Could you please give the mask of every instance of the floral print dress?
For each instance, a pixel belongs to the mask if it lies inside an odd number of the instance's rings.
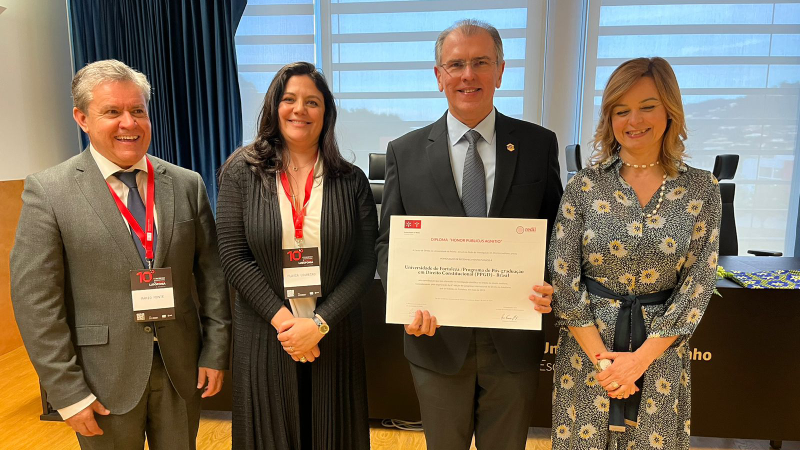
[[[658,190],[643,209],[632,187],[620,176],[621,160],[615,155],[597,165],[580,170],[567,184],[553,231],[548,260],[554,292],[553,307],[560,330],[553,385],[552,449],[689,449],[690,423],[690,337],[706,309],[716,282],[721,202],[717,180],[709,172],[681,165],[678,175],[665,180],[662,203],[656,214],[646,217],[657,207],[660,194]],[[648,337],[679,337],[645,372],[637,427],[627,425],[624,432],[609,431],[609,397],[597,380],[594,366],[567,327],[596,326],[608,350],[612,348],[620,302],[588,293],[581,277],[591,277],[616,293],[638,295],[667,290],[674,291],[664,304],[642,306]]]

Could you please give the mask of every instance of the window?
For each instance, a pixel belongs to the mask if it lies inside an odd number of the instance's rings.
[[[400,0],[396,1],[322,0],[315,3],[310,0],[250,0],[236,34],[236,42],[243,107],[244,135],[246,140],[252,140],[263,97],[276,71],[286,63],[302,60],[312,62],[325,73],[337,101],[338,111],[337,134],[343,155],[347,158],[354,156],[356,165],[366,168],[369,153],[384,152],[389,141],[438,119],[447,109],[446,97],[438,91],[433,69],[435,40],[441,31],[460,19],[475,18],[486,21],[498,28],[503,38],[506,67],[501,88],[495,93],[495,103],[499,111],[509,116],[537,120],[541,112],[541,75],[544,33],[544,0],[509,0],[501,2],[489,2],[482,0]]]
[[[637,1],[605,0],[596,2],[590,10],[581,142],[590,140],[596,124],[603,89],[612,71],[621,63],[635,57],[660,56],[666,58],[673,66],[681,88],[689,133],[687,144],[690,165],[710,170],[717,154],[732,153],[741,155],[736,178],[735,207],[740,253],[745,254],[748,249],[763,249],[784,251],[792,186],[797,148],[800,95],[800,3],[751,1],[710,1],[700,4],[678,0],[664,1],[641,0]]]
[[[262,107],[264,95],[276,72],[287,63],[298,61],[315,62],[315,24],[314,7],[311,0],[249,0],[235,37],[243,119],[243,134],[245,143],[252,141],[256,133],[258,116]]]

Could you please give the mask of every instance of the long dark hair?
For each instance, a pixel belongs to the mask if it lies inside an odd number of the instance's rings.
[[[265,187],[272,186],[266,182],[273,178],[276,172],[288,169],[289,159],[280,131],[278,109],[289,79],[294,76],[308,76],[323,95],[325,109],[319,141],[319,149],[326,177],[338,177],[352,172],[352,165],[341,156],[334,133],[337,114],[334,98],[324,77],[313,64],[306,62],[295,62],[285,66],[277,72],[265,95],[262,109],[259,115],[259,124],[256,139],[250,144],[237,149],[222,167],[220,173],[220,178],[231,162],[240,153],[254,173],[259,175]]]

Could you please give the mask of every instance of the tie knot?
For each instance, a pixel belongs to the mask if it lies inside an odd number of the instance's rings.
[[[140,171],[137,169],[131,172],[118,172],[114,175],[119,179],[130,189],[137,189],[136,175]]]
[[[481,136],[480,133],[473,129],[471,129],[464,134],[464,137],[468,142],[470,146],[474,146],[478,140]]]

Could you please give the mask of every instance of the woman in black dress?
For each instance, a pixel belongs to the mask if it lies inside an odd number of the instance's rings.
[[[337,108],[324,78],[311,63],[288,64],[277,73],[266,94],[255,141],[233,153],[221,170],[217,214],[217,227],[223,270],[237,292],[234,315],[233,390],[233,449],[369,449],[365,374],[359,301],[374,277],[376,262],[373,248],[377,232],[376,207],[364,172],[342,159],[334,135]],[[304,268],[295,267],[302,248]],[[311,273],[310,278],[297,282],[300,272]]]

